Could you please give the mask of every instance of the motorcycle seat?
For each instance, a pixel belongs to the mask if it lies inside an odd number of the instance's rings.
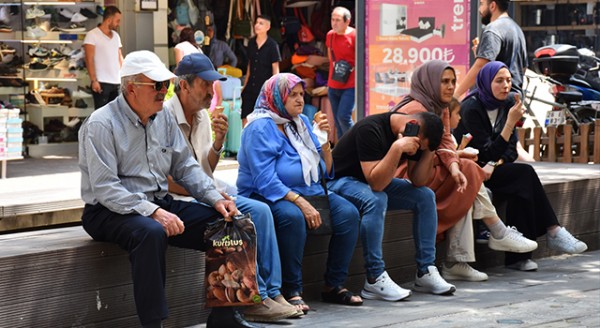
[[[569,103],[581,101],[583,97],[582,93],[577,91],[560,91],[562,92],[558,92],[556,98],[557,102],[562,103]]]

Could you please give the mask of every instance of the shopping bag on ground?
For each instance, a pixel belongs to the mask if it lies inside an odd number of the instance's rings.
[[[258,289],[256,274],[256,232],[250,214],[234,216],[231,221],[225,221],[222,217],[209,225],[205,233],[204,240],[207,245],[205,272],[206,307],[242,306],[259,304],[261,300]]]

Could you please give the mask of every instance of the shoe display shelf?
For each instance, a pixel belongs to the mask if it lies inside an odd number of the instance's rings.
[[[91,95],[77,90],[88,85],[90,81],[84,63],[83,41],[87,32],[96,27],[103,17],[97,13],[104,1],[14,1],[0,0],[0,53],[17,59],[11,66],[3,67],[5,59],[0,56],[0,100],[18,95],[27,98],[22,108],[26,119],[37,126],[46,137],[53,132],[46,131],[50,123],[61,122],[70,128],[75,127],[69,125],[90,115],[93,110],[93,101]],[[47,139],[42,137],[41,142],[34,140],[27,145],[29,155],[49,153],[41,148],[58,150],[51,142],[63,143],[61,138],[48,138],[51,143],[43,143]],[[51,88],[67,89],[71,92],[49,94],[43,90]],[[1,82],[5,79],[16,79],[9,82]],[[3,75],[3,69],[12,75]],[[77,100],[78,106],[74,107]]]
[[[517,0],[513,2],[514,12],[514,18],[523,31],[526,38],[528,54],[529,59],[535,58],[533,52],[540,47],[555,44],[570,44],[580,48],[586,48],[594,50],[596,56],[600,56],[600,3],[596,0]]]
[[[11,109],[2,108],[0,111],[0,159],[1,173],[0,177],[5,180],[7,172],[7,161],[11,160],[22,159],[23,136],[22,119],[18,117],[20,112],[19,108]]]

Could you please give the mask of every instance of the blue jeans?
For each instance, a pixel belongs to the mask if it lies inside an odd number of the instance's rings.
[[[342,137],[344,133],[350,129],[354,124],[352,117],[352,113],[355,106],[355,88],[343,89],[328,88],[328,95],[335,121],[335,125],[338,139]]]
[[[283,199],[273,203],[256,194],[252,194],[251,197],[262,201],[269,205],[273,214],[281,258],[283,286],[282,293],[286,298],[302,294],[302,261],[306,238],[306,222],[300,209],[293,203]],[[343,286],[348,274],[348,268],[351,261],[357,240],[359,227],[359,214],[355,207],[343,198],[333,193],[329,193],[330,207],[333,233],[329,245],[326,271],[324,277],[325,285],[331,287]]]
[[[434,265],[435,257],[435,246],[437,226],[437,216],[435,198],[433,191],[426,187],[416,187],[406,180],[394,178],[383,192],[375,192],[366,184],[352,177],[343,177],[328,183],[329,190],[337,193],[355,205],[362,214],[360,226],[360,236],[363,248],[363,255],[368,278],[378,278],[385,270],[385,265],[382,254],[382,248],[384,221],[387,209],[394,210],[405,209],[413,211],[413,235],[416,251],[416,260],[418,271],[427,272],[427,266]]]
[[[236,198],[236,207],[243,213],[250,213],[257,233],[257,273],[258,286],[260,295],[263,300],[268,297],[273,298],[281,294],[281,265],[278,246],[274,228],[274,220],[269,206],[262,202],[238,195]]]

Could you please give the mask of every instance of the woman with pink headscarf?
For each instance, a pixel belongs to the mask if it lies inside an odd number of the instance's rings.
[[[304,106],[304,81],[294,74],[281,73],[273,76],[264,83],[253,112],[248,116],[248,123],[242,133],[242,145],[238,154],[239,170],[237,184],[239,194],[263,201],[270,206],[274,216],[282,267],[282,293],[291,304],[306,312],[309,308],[302,299],[302,262],[307,232],[320,226],[321,220],[319,213],[303,196],[323,195],[325,191],[320,182],[323,173],[328,180],[333,170],[331,150],[328,142],[329,124],[322,113],[320,122],[314,124],[302,113]],[[325,283],[322,294],[323,301],[348,305],[362,305],[362,299],[343,287],[358,236],[359,213],[353,205],[334,193],[328,192],[333,233],[329,245],[329,251],[324,279]],[[316,136],[313,130],[324,134],[321,139]]]

